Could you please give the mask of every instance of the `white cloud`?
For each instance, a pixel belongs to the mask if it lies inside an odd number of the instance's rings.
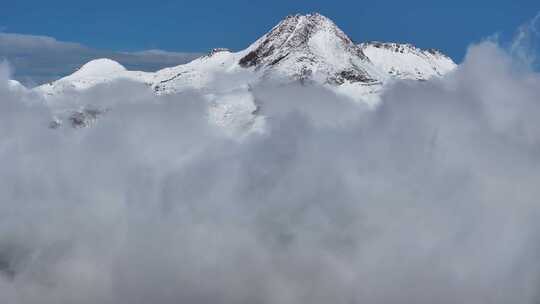
[[[445,79],[423,82],[399,82],[387,90],[378,109],[371,111],[334,96],[322,88],[298,86],[254,86],[253,93],[267,119],[268,131],[235,142],[207,123],[205,99],[195,93],[156,97],[138,85],[124,81],[91,90],[79,96],[81,104],[93,103],[112,108],[93,128],[51,130],[46,127],[52,115],[42,101],[31,93],[0,88],[0,301],[6,303],[429,303],[534,303],[538,302],[540,270],[538,266],[540,154],[540,75],[530,69],[515,68],[522,63],[490,41],[470,47],[463,65]]]

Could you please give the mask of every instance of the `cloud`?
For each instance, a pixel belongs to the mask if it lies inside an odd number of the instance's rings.
[[[116,52],[104,50],[93,49],[77,43],[59,41],[51,37],[8,33],[0,33],[0,57],[8,60],[14,67],[16,79],[28,85],[40,84],[57,79],[71,73],[88,61],[98,58],[110,58],[119,62],[130,69],[137,70],[151,71],[188,62],[201,55],[196,53],[180,53],[157,50],[151,50],[139,52]]]
[[[87,91],[77,96],[78,103],[112,109],[91,128],[74,129],[66,127],[53,130],[46,128],[53,115],[45,102],[31,92],[8,89],[6,71],[0,79],[0,170],[0,303],[330,303],[537,303],[539,295],[539,254],[540,110],[540,75],[532,69],[521,69],[522,61],[490,41],[471,46],[462,65],[447,78],[425,82],[397,82],[384,93],[381,106],[371,111],[318,87],[263,84],[251,90],[266,119],[266,131],[235,140],[207,122],[207,100],[195,92],[156,97],[139,84],[121,81]]]
[[[527,66],[535,66],[537,63],[537,53],[538,49],[537,47],[538,39],[540,36],[540,12],[527,23],[519,27],[510,47],[510,51],[512,55],[521,61]]]

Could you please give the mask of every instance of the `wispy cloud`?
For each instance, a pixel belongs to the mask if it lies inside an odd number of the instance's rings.
[[[28,85],[41,84],[58,78],[72,72],[83,64],[93,59],[106,57],[118,61],[129,69],[151,71],[188,62],[202,54],[171,52],[159,50],[149,50],[138,52],[120,52],[91,48],[78,43],[59,41],[52,37],[0,32],[0,58],[7,59],[13,67],[16,79]]]
[[[538,39],[540,36],[540,11],[537,15],[528,22],[519,27],[518,31],[512,42],[510,49],[513,56],[514,56],[525,64],[530,66],[536,64],[538,59],[537,49]]]

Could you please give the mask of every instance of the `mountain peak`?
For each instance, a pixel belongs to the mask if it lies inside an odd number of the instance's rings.
[[[126,68],[119,63],[113,60],[105,58],[96,59],[89,62],[84,65],[72,75],[83,76],[95,76],[100,75],[117,73],[126,71]]]
[[[304,15],[289,15],[269,32],[262,37],[249,47],[247,55],[242,58],[239,63],[244,67],[261,66],[273,66],[294,52],[299,52],[304,54],[308,57],[328,55],[329,51],[335,51],[339,49],[343,51],[355,53],[359,57],[365,58],[360,49],[356,47],[352,41],[332,20],[318,13]]]

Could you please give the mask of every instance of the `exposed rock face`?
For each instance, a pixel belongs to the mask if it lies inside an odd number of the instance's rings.
[[[346,69],[340,72],[339,72],[332,77],[328,77],[328,81],[330,84],[341,85],[348,81],[348,82],[353,83],[357,82],[368,83],[376,81],[366,76],[366,74],[362,73],[357,70],[353,69]]]
[[[73,112],[70,117],[69,115],[69,120],[72,127],[77,128],[87,127],[93,124],[97,119],[100,116],[106,112],[105,110],[93,109],[82,109],[84,110]]]
[[[230,49],[226,48],[216,48],[212,49],[208,54],[207,57],[211,57],[216,54],[218,53],[225,52],[229,53],[231,52]]]
[[[56,118],[49,123],[49,129],[58,129],[64,125],[64,121],[68,122],[70,127],[75,128],[80,128],[89,127],[93,125],[97,121],[99,117],[105,114],[108,110],[99,109],[95,108],[84,108],[80,110],[73,111],[63,118],[55,117]]]

